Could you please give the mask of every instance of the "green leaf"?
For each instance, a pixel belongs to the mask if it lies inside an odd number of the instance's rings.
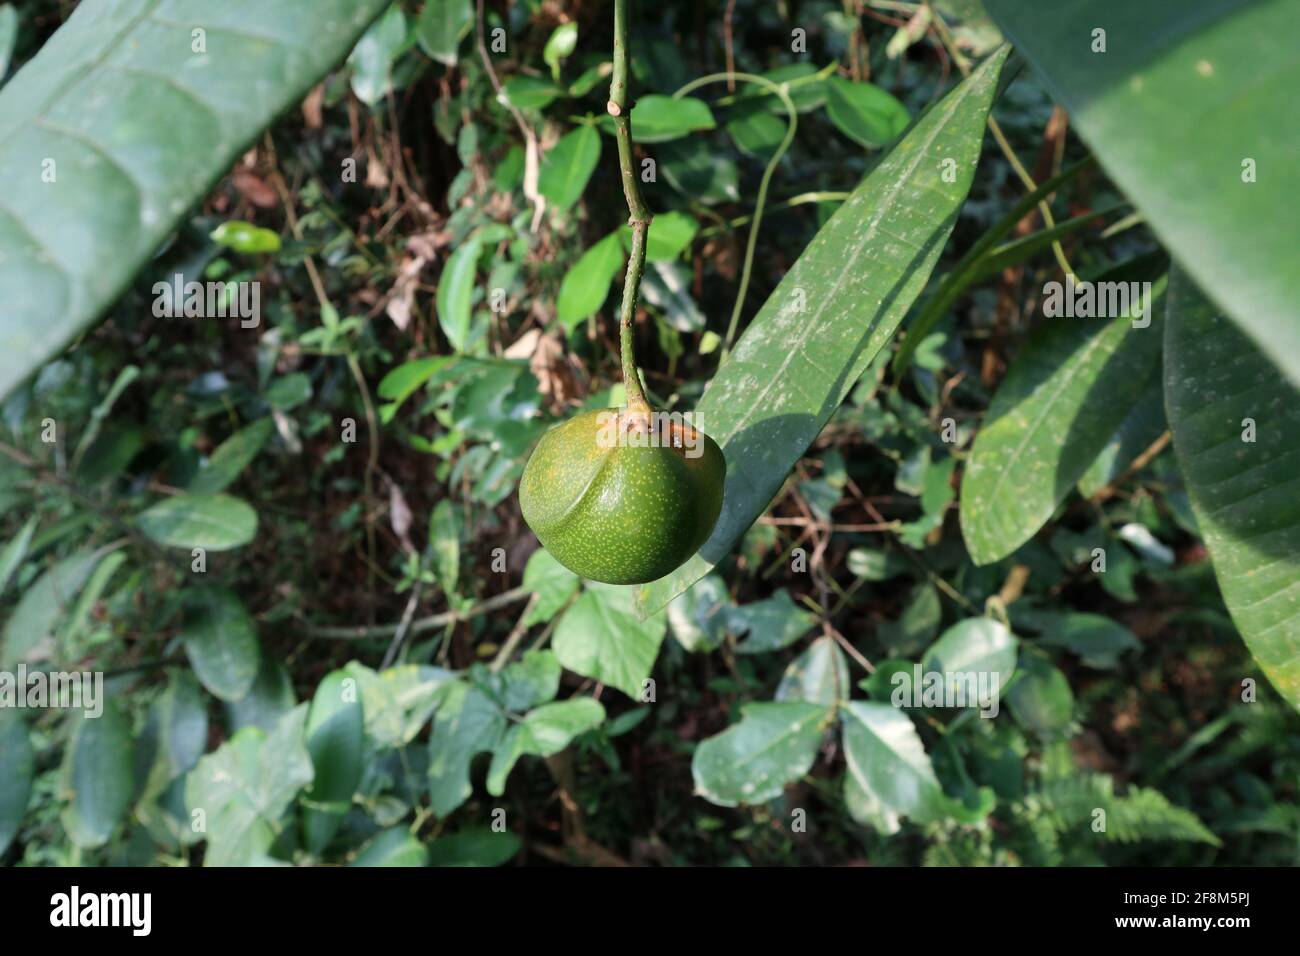
[[[458,681],[450,685],[434,717],[429,743],[429,763],[428,768],[431,810],[439,817],[447,816],[465,801],[472,793],[469,775],[471,761],[478,753],[495,749],[505,729],[506,721],[502,711],[486,694],[468,684]]]
[[[727,122],[726,127],[728,133],[741,151],[756,158],[767,160],[773,155],[785,137],[787,130],[787,122],[770,112],[760,104],[755,104],[741,111]]]
[[[273,420],[269,417],[264,417],[236,432],[217,448],[205,466],[194,477],[187,486],[187,491],[192,494],[214,494],[223,490],[231,484],[254,459],[274,430]]]
[[[38,523],[38,516],[32,515],[19,531],[5,546],[0,552],[0,593],[3,593],[14,574],[26,558],[33,535]]]
[[[909,567],[908,562],[895,551],[866,548],[853,548],[846,556],[846,567],[855,577],[874,582],[886,580],[904,573]]]
[[[1160,356],[1160,324],[1146,315],[1143,328],[1121,318],[1048,318],[1035,330],[1000,384],[973,446],[961,486],[960,523],[972,561],[982,566],[1010,555],[1041,528],[1105,446],[1137,401]],[[1150,309],[1158,316],[1165,283],[1161,280],[1153,285]]]
[[[311,379],[304,373],[294,373],[278,378],[267,387],[264,397],[269,406],[283,412],[287,412],[309,400],[312,395]]]
[[[655,611],[723,560],[780,489],[789,472],[891,336],[928,279],[968,191],[982,142],[984,125],[1007,51],[1002,48],[921,118],[865,178],[790,268],[712,381],[696,408],[696,421],[722,448],[728,464],[722,513],[708,542],[680,570],[639,589],[641,607]],[[934,156],[952,156],[957,162],[957,183],[944,183]]]
[[[888,621],[881,624],[878,631],[880,642],[895,656],[907,656],[919,651],[937,634],[942,618],[942,608],[937,589],[928,581],[920,581],[909,592],[908,600],[897,621]]]
[[[223,551],[243,546],[254,539],[258,522],[256,512],[243,500],[223,494],[207,495],[182,494],[162,500],[137,516],[135,522],[142,533],[160,544],[183,549],[203,548],[210,551]]]
[[[227,221],[212,231],[211,237],[214,242],[241,254],[267,254],[279,252],[281,248],[279,235],[271,230],[254,226],[250,223],[239,221]]]
[[[902,133],[912,120],[905,106],[887,91],[871,83],[850,81],[833,75],[826,82],[828,116],[844,134],[865,147],[878,148],[890,142]]]
[[[648,262],[672,261],[678,259],[683,251],[690,245],[699,229],[699,221],[688,214],[678,211],[671,211],[653,217],[647,236],[646,258]],[[631,227],[624,225],[619,231],[624,246],[630,253],[632,238]]]
[[[225,710],[229,729],[232,734],[246,727],[257,727],[267,732],[273,731],[282,716],[292,710],[297,703],[289,673],[283,665],[263,654],[256,679],[248,693],[240,700],[226,703]]]
[[[557,318],[570,331],[589,316],[601,309],[608,296],[612,280],[623,264],[624,254],[619,235],[615,232],[603,238],[585,252],[564,276],[556,304]]]
[[[451,499],[445,498],[438,502],[430,516],[429,543],[433,558],[434,571],[439,585],[447,596],[456,594],[459,581],[461,514],[456,505]]]
[[[388,372],[380,382],[377,389],[379,396],[399,406],[442,368],[452,360],[450,356],[435,356],[406,362]]]
[[[527,755],[547,757],[560,752],[577,736],[600,725],[605,719],[604,707],[597,701],[588,697],[580,697],[546,704],[528,713],[521,722],[512,725],[495,749],[487,781],[488,792],[494,796],[502,796],[507,777],[520,757]]]
[[[496,867],[507,862],[517,854],[522,845],[520,838],[510,831],[498,832],[486,827],[474,827],[439,837],[429,848],[429,865],[452,867]]]
[[[526,652],[520,661],[510,664],[497,673],[489,671],[477,664],[470,675],[474,682],[505,709],[514,712],[524,712],[554,699],[559,690],[562,668],[552,651],[532,649]]]
[[[474,12],[471,0],[427,0],[415,24],[415,36],[420,47],[431,58],[449,67],[456,66],[459,44],[472,28]]]
[[[348,865],[354,867],[423,867],[428,865],[428,849],[414,837],[406,826],[396,826],[381,832],[368,843]]]
[[[703,741],[697,747],[691,764],[696,792],[711,802],[723,806],[754,805],[778,798],[787,785],[806,774],[814,762],[824,731],[833,711],[824,706],[801,702],[750,703],[742,707],[742,720],[720,734]]]
[[[739,173],[736,163],[728,156],[720,156],[697,136],[683,140],[661,144],[654,150],[658,160],[658,169],[673,188],[690,200],[711,204],[722,202],[734,202],[739,200]]]
[[[1015,670],[1018,644],[1017,639],[1005,625],[990,618],[978,617],[961,621],[946,630],[926,653],[923,666],[925,671],[945,674],[945,681],[953,679],[951,675],[964,674],[986,675],[991,683],[993,674],[997,675],[997,689],[1006,688]],[[968,701],[967,706],[984,705],[979,701]]]
[[[1099,669],[1110,669],[1118,666],[1120,655],[1126,651],[1140,649],[1141,644],[1128,628],[1102,615],[1072,612],[1061,613],[1051,612],[1035,616],[1033,625],[1043,632],[1039,644],[1068,649],[1080,657],[1085,665]]]
[[[51,566],[27,588],[5,625],[0,641],[0,667],[9,668],[47,640],[52,640],[60,622],[100,562],[113,548],[94,551],[79,551]]]
[[[506,81],[497,99],[503,103],[508,103],[520,109],[527,109],[542,110],[566,91],[551,81],[525,75],[516,75]]]
[[[731,603],[725,582],[720,575],[712,574],[703,578],[670,602],[666,609],[667,622],[675,639],[689,652],[708,652],[720,646],[725,635],[727,616]]]
[[[935,821],[948,815],[950,804],[939,783],[930,760],[911,720],[905,713],[886,703],[852,701],[842,707],[843,744],[846,763],[845,796],[850,813],[858,822],[871,826],[885,834],[897,833],[902,816],[920,824]]]
[[[436,667],[412,664],[388,668],[378,673],[355,661],[345,666],[346,674],[357,681],[365,726],[365,733],[376,750],[402,747],[409,743],[419,734],[454,681],[454,673]]]
[[[345,669],[331,672],[322,680],[312,701],[305,729],[307,747],[314,770],[314,778],[303,797],[302,825],[305,846],[310,853],[319,854],[330,842],[351,805],[352,798],[361,781],[365,751],[364,714],[357,682]]]
[[[91,717],[77,710],[72,717],[72,730],[64,761],[64,784],[72,795],[72,801],[63,814],[63,822],[70,839],[80,847],[90,848],[102,846],[108,841],[130,805],[135,787],[134,761],[135,747],[130,721],[124,714],[117,701],[108,700],[100,717]]]
[[[665,634],[666,620],[662,613],[641,620],[636,613],[630,588],[588,582],[579,598],[558,621],[553,640],[553,648],[562,665],[580,675],[598,680],[635,698],[640,698],[644,681],[649,677]]]
[[[1141,394],[1134,402],[1129,412],[1093,462],[1079,479],[1076,487],[1083,497],[1092,497],[1125,472],[1139,455],[1145,451],[1160,437],[1167,427],[1163,398],[1163,372],[1158,361]]]
[[[199,683],[191,672],[177,668],[170,673],[167,688],[155,701],[150,717],[156,733],[157,761],[163,765],[165,779],[170,781],[186,773],[195,766],[207,747],[209,726],[206,705]]]
[[[827,706],[831,706],[848,697],[851,689],[847,662],[844,655],[832,637],[826,636],[817,639],[794,661],[785,670],[775,694],[776,701],[800,701]]]
[[[117,298],[204,196],[268,124],[300,100],[344,55],[373,19],[391,5],[387,0],[229,0],[218,7],[204,6],[200,16],[142,16],[139,4],[118,1],[78,6],[35,58],[0,89],[0,181],[9,184],[0,221],[0,396],[57,352]],[[200,19],[206,30],[207,53],[194,54],[190,34]],[[44,159],[54,160],[55,182],[41,182]]]
[[[408,32],[405,16],[398,4],[392,4],[387,11],[360,39],[347,61],[353,68],[351,80],[352,90],[361,101],[372,107],[383,99],[391,87],[391,69],[393,62],[407,47]]]
[[[540,548],[531,555],[525,568],[522,584],[536,595],[536,601],[523,620],[525,626],[547,622],[562,608],[577,591],[580,583],[578,576],[561,565],[544,549]]]
[[[1020,676],[1008,693],[1007,702],[1016,720],[1044,741],[1056,740],[1066,735],[1073,720],[1074,697],[1068,681],[1062,672],[1041,656],[1025,655],[1020,662]]]
[[[632,108],[630,117],[633,139],[640,143],[657,143],[678,139],[694,132],[713,129],[716,125],[712,112],[704,101],[691,97],[678,98],[656,94],[649,94],[638,99]]]
[[[681,333],[693,333],[703,331],[707,318],[690,294],[689,287],[692,277],[691,271],[680,262],[650,262],[643,276],[641,291],[644,301],[662,312],[666,321],[671,328]]]
[[[1279,692],[1300,710],[1300,497],[1300,394],[1261,349],[1231,326],[1179,270],[1175,270],[1171,283],[1166,327],[1165,396],[1177,459],[1228,610],[1251,651]]]
[[[808,632],[816,622],[816,616],[794,604],[786,589],[779,589],[772,597],[746,605],[730,608],[726,612],[727,629],[735,633],[749,636],[735,647],[738,653],[765,653],[787,647]]]
[[[457,352],[464,352],[468,346],[472,311],[472,300],[475,287],[477,262],[482,250],[482,242],[476,237],[463,242],[447,259],[437,288],[436,305],[440,325],[452,348]]]
[[[1278,121],[1294,113],[1294,91],[1300,87],[1300,66],[1294,57],[1294,4],[1284,0],[1245,3],[1187,0],[1173,18],[1160,4],[1076,1],[1050,5],[991,0],[986,5],[1000,27],[1034,65],[1071,114],[1072,122],[1100,157],[1109,175],[1134,202],[1175,257],[1296,385],[1300,385],[1300,323],[1295,322],[1295,305],[1300,299],[1300,273],[1294,257],[1296,206],[1291,179],[1281,171],[1292,168],[1300,146],[1300,125]],[[1105,30],[1108,46],[1105,53],[1092,53],[1094,30]],[[1255,181],[1246,182],[1246,161],[1255,167]]]
[[[34,755],[23,720],[15,710],[3,709],[0,713],[0,767],[4,768],[0,776],[0,858],[2,858],[16,835],[27,809],[33,782],[35,765]]]
[[[575,51],[578,38],[578,26],[576,22],[561,23],[554,29],[543,50],[543,60],[551,69],[553,79],[559,83],[561,64]]]
[[[186,780],[186,803],[191,811],[202,811],[208,845],[204,860],[204,866],[246,866],[267,861],[267,853],[286,825],[285,815],[299,792],[313,780],[312,760],[303,742],[308,705],[302,704],[283,716],[270,735],[256,727],[245,727],[213,753],[202,758]]]
[[[538,190],[555,207],[562,210],[568,209],[580,198],[599,161],[602,147],[600,134],[591,125],[582,125],[566,134],[547,154],[541,165],[538,181]]]
[[[249,693],[258,675],[261,659],[261,652],[253,620],[238,597],[231,591],[223,587],[207,586],[192,589],[185,595],[185,613],[180,635],[194,672],[206,689],[220,699],[227,701],[239,701]]]

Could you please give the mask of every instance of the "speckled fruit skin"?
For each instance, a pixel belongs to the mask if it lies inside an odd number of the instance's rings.
[[[518,489],[523,518],[554,558],[584,579],[613,584],[641,584],[664,576],[684,563],[708,538],[720,514],[726,463],[718,444],[702,432],[687,430],[683,444],[698,444],[702,453],[692,459],[679,447],[620,447],[609,441],[608,414],[620,414],[620,424],[628,418],[625,408],[586,412],[546,432],[527,463]]]

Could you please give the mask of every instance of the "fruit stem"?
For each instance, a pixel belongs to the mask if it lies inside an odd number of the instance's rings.
[[[624,286],[620,317],[620,352],[628,408],[641,411],[650,410],[636,366],[633,342],[633,325],[640,282],[644,271],[647,237],[652,215],[641,194],[635,170],[631,133],[630,109],[628,105],[628,0],[615,0],[613,71],[607,110],[614,121],[623,188],[630,213],[628,222],[632,235],[631,251]]]

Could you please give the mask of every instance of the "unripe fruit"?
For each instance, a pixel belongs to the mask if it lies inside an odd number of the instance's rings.
[[[613,584],[640,584],[660,578],[683,564],[708,539],[721,510],[726,461],[718,445],[703,432],[649,410],[610,409],[583,413],[545,433],[526,465],[518,490],[523,518],[555,559],[584,579]]]

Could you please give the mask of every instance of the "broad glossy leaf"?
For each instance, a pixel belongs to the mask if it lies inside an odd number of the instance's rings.
[[[185,610],[181,633],[187,655],[196,675],[207,690],[222,700],[239,701],[249,693],[259,672],[261,653],[254,622],[237,595],[225,588],[212,586],[192,589],[185,597]]]
[[[145,535],[161,544],[184,549],[203,548],[209,551],[222,551],[246,545],[255,537],[258,522],[255,510],[241,499],[224,494],[198,495],[182,494],[162,500],[137,516],[136,524]]]
[[[1300,64],[1294,56],[1295,6],[1292,0],[1186,0],[1175,13],[1164,5],[1123,0],[1065,0],[1050,4],[988,0],[987,8],[1007,36],[1030,60],[1071,114],[1072,121],[1099,156],[1108,173],[1135,203],[1174,256],[1296,385],[1300,385],[1300,323],[1294,319],[1300,295],[1296,193],[1287,174],[1300,150],[1300,124],[1280,120],[1293,115],[1295,92],[1300,86]],[[1093,52],[1095,30],[1105,30],[1106,52]]]
[[[712,112],[703,100],[686,96],[677,98],[656,94],[650,94],[637,99],[631,111],[631,129],[634,141],[642,143],[657,143],[681,138],[693,132],[713,129],[716,125]]]
[[[1128,651],[1140,649],[1141,644],[1128,628],[1104,615],[1074,612],[1048,612],[1034,616],[1031,620],[1035,628],[1042,632],[1039,641],[1042,645],[1067,649],[1079,656],[1085,665],[1100,669],[1118,667],[1120,655]]]
[[[216,449],[205,467],[198,472],[186,488],[190,494],[214,494],[223,490],[231,484],[254,459],[274,430],[274,422],[269,416],[256,421],[233,434]]]
[[[468,798],[472,792],[469,775],[471,761],[477,753],[494,750],[505,730],[506,722],[503,712],[486,694],[464,682],[458,681],[450,685],[434,717],[429,743],[429,764],[428,768],[431,808],[438,817],[446,817]]]
[[[746,605],[730,608],[726,611],[727,628],[734,633],[748,635],[736,647],[737,653],[765,653],[786,647],[798,640],[816,623],[816,616],[794,604],[786,590],[780,589],[772,597]]]
[[[847,661],[833,638],[826,636],[816,640],[794,661],[788,666],[781,679],[775,695],[776,701],[800,701],[829,706],[847,698],[851,690]]]
[[[696,423],[721,445],[728,464],[722,513],[711,536],[699,553],[674,573],[639,589],[642,608],[657,610],[723,559],[779,491],[789,472],[895,330],[928,279],[967,194],[981,146],[985,121],[1007,51],[1003,49],[986,61],[914,125],[909,133],[877,164],[791,267],[715,376],[696,409]],[[958,168],[957,182],[945,184],[934,156],[954,157]]]
[[[422,867],[428,865],[428,849],[414,837],[406,826],[396,826],[381,832],[368,843],[348,865],[355,867]]]
[[[285,824],[284,817],[300,790],[313,781],[312,760],[303,742],[308,707],[304,703],[283,716],[269,735],[258,727],[245,727],[213,753],[204,757],[189,775],[186,784],[186,803],[191,811],[202,810],[206,825],[207,847],[204,866],[244,866],[266,861],[266,854]]]
[[[318,853],[328,845],[351,805],[351,800],[361,780],[365,751],[364,718],[360,692],[356,682],[345,670],[339,670],[327,675],[319,685],[310,708],[306,726],[306,744],[314,770],[313,781],[303,796],[302,818],[304,843],[309,852]]]
[[[453,672],[425,665],[403,665],[376,672],[357,662],[350,662],[345,668],[347,675],[357,681],[367,737],[376,749],[396,748],[410,743],[421,731],[455,679]]]
[[[348,59],[353,71],[351,82],[352,90],[361,101],[372,107],[383,99],[391,87],[391,72],[394,61],[406,49],[408,36],[406,18],[400,7],[394,4],[360,39]]]
[[[538,181],[538,190],[556,208],[567,209],[579,199],[598,163],[601,153],[601,136],[592,125],[582,125],[566,134],[559,141],[547,154],[541,166]]]
[[[168,780],[189,772],[206,750],[208,739],[208,719],[205,700],[199,683],[191,673],[183,669],[175,669],[170,674],[167,689],[155,702],[151,715],[151,721],[156,729],[157,759],[164,764]]]
[[[670,630],[679,644],[689,652],[708,652],[719,646],[725,635],[727,616],[731,603],[725,582],[720,575],[712,574],[703,578],[673,600],[666,608],[666,615]]]
[[[935,821],[948,815],[950,804],[939,783],[928,755],[911,719],[902,711],[886,703],[854,701],[842,707],[843,743],[846,762],[845,795],[850,812],[856,820],[887,834],[897,832],[902,816],[918,823]]]
[[[461,41],[470,31],[474,17],[472,0],[427,0],[415,24],[415,35],[422,50],[433,59],[448,66],[455,66],[458,59],[458,48]]]
[[[524,712],[553,700],[558,692],[563,669],[552,651],[534,649],[526,652],[521,660],[508,665],[498,672],[492,672],[481,664],[471,669],[471,680],[509,712]]]
[[[822,705],[802,702],[774,702],[770,703],[752,703],[743,707],[741,721],[725,731],[700,743],[692,760],[692,771],[696,792],[713,803],[724,806],[761,803],[777,798],[788,784],[802,777],[811,768],[833,709]]]
[[[108,551],[102,548],[98,551],[79,551],[53,565],[27,587],[5,625],[0,644],[0,666],[7,668],[21,660],[48,638],[52,638],[61,620],[73,606],[78,595]]]
[[[624,252],[618,233],[611,233],[587,250],[564,276],[556,303],[557,319],[570,331],[588,317],[602,308],[608,296],[612,280],[624,262]]]
[[[482,242],[477,238],[471,238],[455,249],[447,259],[440,277],[436,297],[436,305],[439,323],[449,343],[456,352],[463,352],[468,348],[477,262],[482,250]]]
[[[520,74],[512,77],[505,82],[498,99],[522,109],[542,110],[566,91],[551,81]]]
[[[216,5],[200,0],[105,0],[77,6],[64,24],[29,63],[0,90],[0,181],[6,183],[0,226],[0,397],[56,352],[111,304],[187,214],[267,124],[298,100],[343,56],[372,20],[389,6],[389,0],[232,0]],[[206,54],[193,53],[191,31],[200,24],[206,29]],[[45,159],[54,160],[55,182],[42,182]]]
[[[18,829],[27,810],[35,769],[34,755],[23,720],[16,710],[4,709],[0,712],[0,771],[0,857],[4,856]]]
[[[130,722],[116,701],[107,700],[100,716],[92,718],[77,710],[72,717],[73,728],[64,758],[64,783],[72,796],[71,804],[64,810],[63,821],[69,836],[78,846],[90,848],[105,845],[129,807],[135,787],[134,754],[135,746]]]
[[[827,112],[831,119],[842,132],[863,146],[877,148],[887,144],[905,130],[911,119],[906,107],[885,89],[870,83],[850,81],[833,75],[826,82]]]
[[[580,697],[546,704],[528,713],[521,722],[513,724],[499,743],[494,753],[487,780],[487,791],[495,797],[503,793],[506,780],[518,759],[525,755],[550,756],[560,752],[577,736],[600,725],[604,721],[605,711],[599,702],[589,697]]]
[[[473,827],[440,837],[429,846],[429,865],[449,867],[488,867],[499,866],[507,862],[518,853],[523,841],[511,831],[497,832],[487,827]]]
[[[707,320],[703,312],[692,297],[689,290],[692,274],[688,267],[678,262],[657,261],[649,263],[643,275],[641,293],[643,301],[662,312],[667,323],[678,332],[693,333],[703,331]]]
[[[739,188],[739,172],[735,161],[711,148],[698,136],[672,142],[662,143],[654,147],[654,155],[658,162],[658,170],[669,184],[687,199],[708,204],[739,201],[740,197]]]
[[[297,703],[290,675],[283,664],[264,655],[261,661],[256,679],[248,693],[240,701],[226,702],[225,710],[229,731],[233,734],[246,727],[257,727],[267,732],[273,731],[282,716],[292,710]]]
[[[974,674],[997,675],[999,688],[1006,687],[1016,667],[1018,641],[1005,625],[990,618],[978,617],[961,621],[946,630],[925,655],[923,667],[927,671],[948,674]]]
[[[1159,358],[1162,323],[1147,315],[1145,328],[1123,318],[1044,318],[1012,364],[993,399],[976,439],[962,480],[960,513],[963,535],[973,562],[982,565],[1004,558],[1033,536],[1051,517],[1056,508],[1096,458],[1133,408]],[[1157,318],[1163,313],[1162,280],[1152,285],[1151,311]]]
[[[1067,734],[1073,719],[1074,697],[1066,676],[1042,656],[1034,654],[1023,657],[1020,664],[1020,676],[1007,694],[1007,703],[1017,721],[1044,740],[1053,740]]]
[[[1251,651],[1279,692],[1300,710],[1300,440],[1300,394],[1260,349],[1222,316],[1177,269],[1171,279],[1166,332],[1165,397],[1177,458],[1229,612]]]
[[[577,591],[580,584],[578,576],[558,563],[545,549],[540,548],[531,555],[525,568],[522,584],[534,593],[536,601],[524,619],[525,626],[550,621]]]
[[[643,620],[636,614],[632,589],[588,582],[579,598],[565,613],[557,625],[553,640],[554,651],[563,666],[585,677],[593,678],[636,698],[641,694],[644,680],[649,677],[666,631],[666,620],[663,614],[652,615]]]
[[[647,236],[646,257],[648,262],[671,261],[677,259],[686,248],[690,245],[699,229],[699,221],[688,214],[677,210],[653,216]],[[632,238],[631,228],[623,225],[619,231],[625,248],[630,251]]]

